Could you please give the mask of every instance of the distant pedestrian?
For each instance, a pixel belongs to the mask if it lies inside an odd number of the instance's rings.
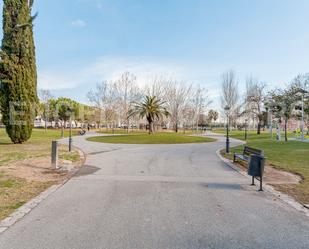
[[[90,126],[88,124],[87,130],[88,128],[88,132],[90,130]]]

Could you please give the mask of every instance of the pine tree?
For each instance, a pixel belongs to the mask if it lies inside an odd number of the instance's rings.
[[[0,68],[0,103],[3,122],[6,127],[6,130],[13,143],[21,143],[28,140],[31,136],[34,122],[36,106],[38,102],[37,93],[37,79],[35,51],[33,32],[33,21],[37,15],[31,16],[33,0],[4,0],[3,9],[3,35]]]

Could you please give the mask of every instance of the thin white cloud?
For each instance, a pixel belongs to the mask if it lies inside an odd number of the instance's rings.
[[[107,80],[113,80],[118,79],[123,72],[128,71],[132,73],[137,76],[138,83],[142,85],[154,76],[158,75],[167,77],[168,78],[173,78],[180,79],[183,77],[182,72],[183,71],[181,65],[171,61],[163,60],[159,60],[154,58],[136,57],[114,57],[108,56],[99,58],[98,60],[85,70],[87,74],[95,75],[99,78]]]
[[[128,71],[136,75],[139,84],[143,84],[153,77],[159,75],[168,78],[183,79],[185,75],[183,75],[184,69],[179,65],[170,61],[165,61],[143,58],[145,57],[117,57],[108,56],[99,58],[93,63],[83,68],[68,68],[56,70],[39,70],[39,76],[38,80],[40,88],[54,90],[75,88],[87,84],[95,84],[105,80],[117,80],[123,72]]]
[[[97,59],[92,63],[81,68],[63,68],[55,70],[39,70],[38,75],[38,82],[39,88],[58,91],[72,89],[77,90],[80,94],[82,96],[93,87],[104,80],[115,80],[119,78],[123,72],[128,71],[137,76],[137,83],[142,86],[150,82],[158,76],[161,77],[185,81],[192,83],[197,83],[203,86],[209,90],[209,95],[213,101],[214,99],[213,105],[218,105],[220,86],[218,85],[219,75],[214,73],[208,74],[204,67],[201,67],[196,64],[184,63],[184,62],[154,58],[144,57],[135,57],[105,56]],[[222,69],[216,68],[217,71]],[[213,70],[215,68],[207,68]]]
[[[76,19],[78,20],[75,20],[71,22],[71,26],[75,27],[79,27],[82,28],[87,26],[87,23],[84,21],[80,19]]]

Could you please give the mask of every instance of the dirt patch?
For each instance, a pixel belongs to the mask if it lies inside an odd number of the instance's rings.
[[[0,185],[2,185],[0,188],[0,221],[6,217],[18,208],[29,201],[29,200],[38,195],[43,191],[54,184],[54,182],[41,182],[27,181],[23,179],[4,176],[0,177]],[[5,183],[4,185],[3,187],[3,183]]]
[[[289,184],[283,184],[281,185],[273,185],[274,188],[279,191],[286,193],[291,196],[292,196],[297,200],[302,203],[305,207],[309,209],[309,200],[308,202],[309,190],[304,185],[300,184],[297,189],[296,187],[295,189],[295,185]]]
[[[284,171],[276,169],[270,166],[266,166],[264,180],[268,183],[272,185],[283,184],[297,184],[301,182],[302,180],[302,178],[300,176]]]
[[[81,167],[84,162],[78,151],[69,154],[61,153],[62,159],[59,159],[59,166],[63,167],[58,170],[53,169],[51,165],[51,158],[47,156],[27,158],[22,160],[14,161],[0,167],[0,220],[6,217],[19,207],[28,202],[28,201],[42,192],[52,185],[62,183],[69,178]]]
[[[59,160],[59,165],[64,167],[60,170],[56,170],[52,168],[50,161],[50,157],[42,157],[38,158],[30,158],[10,163],[7,165],[0,167],[0,171],[7,175],[18,178],[24,179],[28,181],[45,182],[53,182],[57,183],[61,182],[69,177],[74,170],[79,168],[82,164],[80,160],[73,163],[73,162],[66,160]]]
[[[284,171],[276,169],[269,165],[266,165],[264,171],[264,175],[263,180],[264,182],[272,185],[291,184],[297,184],[301,182],[302,180],[302,178],[300,176]],[[233,164],[235,164],[241,168],[245,171],[247,171],[247,167],[245,164],[238,162],[237,162]]]

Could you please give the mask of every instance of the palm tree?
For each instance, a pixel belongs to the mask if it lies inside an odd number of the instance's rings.
[[[153,124],[155,120],[159,120],[166,116],[166,117],[170,115],[170,113],[166,110],[164,101],[162,101],[155,96],[145,96],[143,100],[140,102],[135,103],[135,105],[130,111],[129,109],[128,117],[133,117],[131,116],[139,115],[140,119],[146,117],[147,121],[149,125],[149,134],[153,133],[154,128]]]

